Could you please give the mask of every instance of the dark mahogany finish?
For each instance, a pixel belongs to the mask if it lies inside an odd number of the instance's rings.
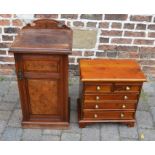
[[[88,60],[82,59],[84,60],[80,60],[80,77],[81,81],[80,88],[80,97],[78,100],[79,127],[85,127],[87,124],[99,122],[119,122],[127,124],[131,127],[134,126],[135,118],[135,114],[143,82],[147,80],[146,79],[140,68],[138,64],[135,60],[116,60],[100,59]]]
[[[23,115],[22,126],[28,128],[48,127],[59,128],[64,128],[69,126],[69,109],[68,86],[68,54],[70,54],[72,50],[72,30],[66,26],[54,20],[43,19],[32,22],[34,23],[29,24],[24,27],[16,38],[10,50],[10,51],[14,53],[16,69],[17,76]]]

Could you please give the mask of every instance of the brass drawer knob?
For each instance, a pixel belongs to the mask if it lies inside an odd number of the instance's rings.
[[[128,98],[128,96],[124,96],[124,99],[127,100]]]
[[[99,116],[96,114],[94,114],[94,118],[97,118]]]
[[[123,103],[122,108],[125,109],[126,107],[125,103],[124,105]]]
[[[98,86],[96,88],[98,91],[102,89],[100,88],[102,87]]]
[[[99,100],[101,98],[98,96],[96,96],[96,100]]]
[[[126,86],[126,90],[130,90],[131,88],[128,86]]]
[[[124,116],[125,116],[122,112],[120,116],[122,117],[120,118],[124,118]]]
[[[96,109],[100,108],[99,107],[96,103],[95,108]]]

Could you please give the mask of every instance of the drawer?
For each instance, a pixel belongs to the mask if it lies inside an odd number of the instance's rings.
[[[143,84],[139,83],[115,83],[114,86],[114,92],[123,92],[121,91],[126,92],[139,92],[141,88],[141,85]]]
[[[90,95],[86,94],[84,96],[84,102],[88,102],[90,101],[95,102],[93,101],[98,102],[102,102],[106,100],[121,100],[125,101],[132,100],[137,100],[139,96],[139,94],[137,93],[132,94],[130,93],[126,93],[122,94],[124,93],[118,94],[114,93],[112,94],[102,94],[104,95],[96,94],[97,95],[93,94],[88,94]]]
[[[60,57],[56,56],[35,56],[31,55],[33,56],[23,56],[24,64],[23,62],[24,66],[24,71],[27,72],[55,72],[55,73],[59,72],[60,68]]]
[[[88,93],[91,92],[89,93],[94,92],[111,92],[112,88],[112,84],[110,83],[103,83],[99,82],[97,83],[91,82],[93,83],[85,83],[84,86],[84,92],[86,93]]]
[[[95,120],[112,120],[110,119],[115,120],[130,120],[134,119],[135,112],[129,111],[131,112],[127,111],[126,112],[124,111],[103,111],[99,110],[101,111],[97,110],[99,111],[95,110],[96,111],[92,110],[84,110],[83,115],[84,115],[84,119]]]
[[[84,102],[83,104],[83,108],[86,109],[94,109],[98,110],[96,109],[111,110],[135,110],[136,108],[137,103],[135,102],[124,102],[126,103],[122,102],[114,102],[110,101],[112,102],[105,102],[107,103],[103,102]]]

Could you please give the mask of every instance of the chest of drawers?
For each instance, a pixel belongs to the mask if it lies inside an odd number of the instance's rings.
[[[85,127],[87,124],[99,122],[117,122],[124,123],[131,127],[134,126],[135,120],[135,115],[138,102],[143,82],[147,80],[146,79],[139,66],[135,60],[117,60],[99,59],[89,60],[81,59],[80,62],[80,96],[78,100],[78,109],[79,127]]]
[[[33,23],[29,24],[24,27],[16,38],[10,50],[10,51],[14,53],[17,77],[19,89],[22,111],[23,116],[22,123],[23,128],[38,128],[42,127],[47,128],[65,128],[69,126],[69,110],[68,87],[68,54],[70,54],[72,49],[72,33],[71,29],[64,25],[56,21],[44,19],[35,21]]]

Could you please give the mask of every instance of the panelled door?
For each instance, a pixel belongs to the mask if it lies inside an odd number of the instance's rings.
[[[27,120],[36,121],[41,119],[45,121],[50,121],[48,120],[55,121],[59,121],[63,120],[63,111],[64,107],[63,102],[63,73],[62,69],[63,65],[62,57],[57,55],[51,56],[53,55],[44,55],[22,54],[18,56],[16,56],[19,62],[17,67],[16,65],[19,84],[19,89],[20,89],[22,93],[21,97],[22,103],[23,113],[25,121]]]

